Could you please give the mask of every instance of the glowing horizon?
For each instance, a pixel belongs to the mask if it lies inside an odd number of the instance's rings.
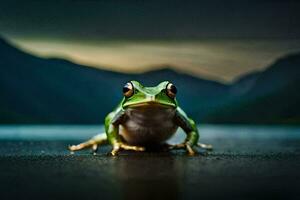
[[[223,82],[229,82],[244,74],[254,71],[265,69],[277,59],[288,54],[300,51],[300,40],[257,40],[220,39],[173,41],[136,41],[132,40],[116,41],[112,40],[106,41],[76,41],[41,39],[15,38],[8,38],[12,43],[23,50],[32,54],[43,57],[56,57],[66,59],[76,63],[103,69],[122,72],[137,73],[158,69],[164,66],[169,66],[176,70],[200,77]]]

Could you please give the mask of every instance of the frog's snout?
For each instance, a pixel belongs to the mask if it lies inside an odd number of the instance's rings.
[[[151,102],[154,101],[155,101],[155,95],[151,95],[147,94],[146,99]]]

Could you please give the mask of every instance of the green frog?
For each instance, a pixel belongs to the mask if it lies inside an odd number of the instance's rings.
[[[210,150],[213,146],[204,144],[198,143],[199,135],[197,127],[194,121],[186,115],[186,113],[179,107],[176,99],[177,89],[174,84],[168,81],[163,81],[155,87],[145,87],[137,81],[130,81],[123,86],[123,99],[115,109],[106,116],[105,121],[105,133],[97,135],[87,141],[77,145],[68,146],[72,152],[86,148],[91,148],[95,154],[100,145],[110,144],[112,147],[111,155],[115,156],[122,150],[145,151],[148,146],[155,145],[161,145],[166,144],[169,149],[185,149],[189,155],[195,155],[196,151],[195,146]],[[182,143],[173,145],[164,143],[177,131],[178,127],[182,128],[186,134],[186,138]]]

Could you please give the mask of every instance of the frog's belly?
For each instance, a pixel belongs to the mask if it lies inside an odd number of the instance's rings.
[[[174,122],[175,110],[174,108],[156,108],[151,107],[149,108],[129,108],[126,112],[126,120],[121,124],[120,129],[120,133],[123,138],[127,143],[135,145],[146,145],[159,144],[164,142],[172,136],[176,131],[178,127]]]

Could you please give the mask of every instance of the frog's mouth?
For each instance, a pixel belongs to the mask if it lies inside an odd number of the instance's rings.
[[[146,108],[144,107],[153,108],[174,108],[177,106],[171,103],[166,102],[150,101],[145,101],[147,102],[133,103],[126,103],[122,106],[129,108]]]

